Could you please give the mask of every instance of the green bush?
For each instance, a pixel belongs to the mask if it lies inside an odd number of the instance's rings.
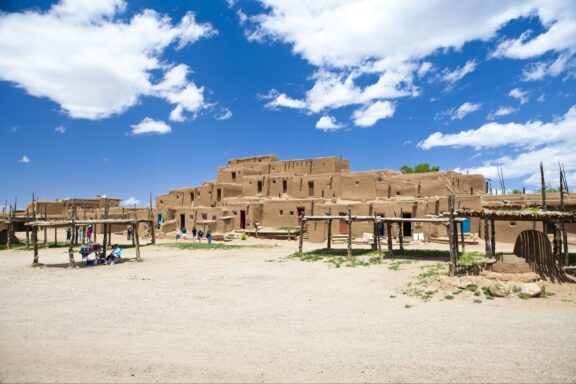
[[[248,239],[248,235],[244,233],[242,233],[240,237],[241,240],[246,240]]]

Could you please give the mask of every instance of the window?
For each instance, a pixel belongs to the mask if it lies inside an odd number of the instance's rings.
[[[308,188],[309,192],[308,193],[310,197],[314,196],[314,182],[308,182]]]
[[[194,192],[192,192],[191,191],[190,196],[191,201],[194,201],[195,197]]]
[[[283,193],[287,193],[287,180],[283,180],[282,185]]]
[[[279,210],[279,215],[283,215],[283,210]]]
[[[294,211],[290,211],[290,215],[293,216],[294,215]]]
[[[356,181],[355,183],[356,187],[359,187],[359,181]]]
[[[160,200],[160,204],[163,204],[165,202],[162,200]]]
[[[236,172],[231,172],[232,183],[233,182],[237,181],[236,180]]]
[[[202,220],[207,220],[207,215],[208,214],[204,213],[202,215]]]
[[[216,215],[212,215],[212,220],[216,220],[217,218],[217,216]]]
[[[517,226],[516,225],[516,222],[510,222],[510,226],[513,227]]]
[[[220,188],[218,188],[217,191],[217,201],[221,201],[222,196],[222,192]]]
[[[258,193],[261,193],[262,191],[263,185],[262,181],[258,181],[257,184],[257,189]]]

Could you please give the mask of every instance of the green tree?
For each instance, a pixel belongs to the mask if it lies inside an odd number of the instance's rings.
[[[513,189],[512,193],[515,194],[522,194],[522,190],[518,189]]]
[[[403,165],[400,169],[402,172],[407,173],[422,173],[433,172],[437,172],[440,170],[439,166],[435,166],[431,167],[429,163],[422,163],[415,165],[413,168],[409,166],[405,165]]]

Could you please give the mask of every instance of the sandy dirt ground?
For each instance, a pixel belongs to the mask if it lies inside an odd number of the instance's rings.
[[[296,242],[267,242],[281,245],[268,249],[199,250],[187,251],[158,245],[142,247],[143,262],[74,269],[55,267],[31,268],[31,251],[0,251],[0,382],[23,382],[555,382],[574,382],[576,378],[576,286],[552,285],[547,288],[557,294],[549,298],[522,300],[516,297],[474,303],[474,296],[459,295],[453,300],[443,300],[440,295],[427,302],[401,294],[404,289],[430,260],[403,264],[397,272],[388,268],[390,262],[367,267],[335,268],[324,262],[307,262],[285,258],[297,248]],[[40,262],[53,265],[67,263],[66,248],[41,249]],[[126,249],[125,256],[134,257],[134,249]],[[314,244],[306,244],[307,250],[319,247]]]

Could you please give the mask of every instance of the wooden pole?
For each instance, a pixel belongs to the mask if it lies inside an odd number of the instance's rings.
[[[69,256],[69,268],[73,268],[76,266],[75,264],[73,248],[73,244],[77,242],[77,230],[75,222],[76,211],[76,207],[74,206],[72,210],[72,238],[69,244],[68,250]]]
[[[30,245],[30,229],[28,225],[26,225],[26,248],[28,249]],[[29,210],[30,209],[26,208],[26,222],[30,221],[29,220]]]
[[[489,221],[485,217],[484,222],[484,229],[485,249],[485,253],[486,257],[488,257],[492,255],[490,242]]]
[[[12,221],[12,207],[10,204],[8,215],[8,222],[7,241],[7,249],[10,249],[11,247],[11,238],[13,222]]]
[[[352,257],[352,215],[351,206],[348,206],[348,231],[347,252],[347,257],[350,258]]]
[[[386,222],[387,242],[388,251],[388,255],[391,256],[393,255],[392,236],[392,226],[390,222]]]
[[[108,226],[105,222],[103,225],[103,248],[102,248],[105,255],[106,255],[107,251],[107,244],[108,246],[107,239],[108,239],[107,232]],[[108,199],[107,197],[105,201],[104,214],[104,219],[108,219]]]
[[[383,259],[383,255],[381,245],[381,239],[379,227],[379,223],[377,223],[376,226],[377,244],[378,252],[380,260],[381,259]],[[375,216],[376,218],[376,215]]]
[[[495,222],[492,218],[492,220],[490,220],[491,234],[490,239],[491,237],[491,256],[495,257],[496,255],[496,248],[495,229]]]
[[[47,226],[45,226],[43,227],[44,241],[44,248],[46,248],[48,247],[47,236]],[[44,220],[48,221],[47,220],[47,204],[45,200],[44,205]]]
[[[546,189],[544,173],[543,164],[544,163],[540,162],[541,186],[542,202],[542,207],[543,211],[547,211],[546,194]],[[543,221],[543,231],[546,236],[547,234],[547,223]]]
[[[554,223],[553,242],[553,254],[554,262],[559,261],[559,265],[562,266],[561,254],[560,250],[561,248],[559,232],[559,225],[556,223]]]
[[[155,234],[155,227],[154,214],[152,204],[152,194],[150,191],[150,214],[151,224],[150,222],[151,228],[150,227],[151,233],[151,243],[154,244],[156,243]]]
[[[462,245],[462,254],[466,253],[465,252],[465,247],[464,230],[464,221],[461,221],[460,224],[461,243]]]
[[[39,260],[38,243],[37,225],[33,227],[32,235],[34,246],[34,259],[33,264],[38,264]],[[36,221],[37,217],[36,206],[35,197],[33,193],[32,208],[33,206],[33,221]]]
[[[300,217],[300,223],[299,250],[299,254],[302,254],[303,252],[303,244],[304,226],[304,218],[302,214]]]
[[[403,236],[404,238],[403,229],[403,225],[402,221],[397,223],[398,227],[398,231],[399,243],[400,253],[403,253],[404,251],[404,247]]]
[[[457,249],[455,249],[455,245],[454,238],[455,233],[454,229],[455,225],[454,216],[454,195],[448,196],[449,213],[450,217],[448,229],[449,241],[450,246],[449,249],[449,254],[450,258],[449,263],[449,275],[454,277],[456,266],[456,257]]]
[[[569,265],[569,257],[568,246],[567,231],[566,224],[562,223],[560,226],[561,234],[562,238],[561,243],[561,255],[562,265],[565,266]],[[564,212],[565,210],[564,195],[565,191],[564,187],[565,183],[564,173],[562,168],[560,165],[560,211]]]
[[[136,252],[136,260],[140,260],[140,249],[139,236],[138,223],[136,220],[134,226],[133,224],[134,232],[133,236],[134,235]]]
[[[94,224],[93,227],[93,235],[94,241],[96,244],[97,240],[97,224]],[[95,216],[96,221],[98,218],[98,214],[96,211]]]
[[[82,228],[83,232],[82,240],[82,244],[86,244],[86,235],[87,227],[85,224]],[[84,209],[83,215],[83,219],[86,220],[86,209]]]
[[[58,245],[57,231],[58,227],[56,225],[54,228],[54,246],[57,247]]]
[[[329,219],[328,221],[327,240],[327,249],[330,250],[331,250],[332,242],[332,219]],[[331,216],[332,212],[331,208],[329,208],[328,215]]]

